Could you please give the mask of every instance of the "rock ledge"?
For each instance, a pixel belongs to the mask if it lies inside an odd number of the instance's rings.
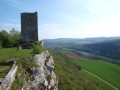
[[[54,90],[58,90],[58,80],[53,70],[54,70],[54,64],[55,66],[53,58],[49,53],[47,50],[46,51],[41,53],[42,54],[38,54],[35,56],[36,64],[39,66],[36,68],[37,67],[31,68],[32,73],[31,76],[32,80],[30,81],[29,81],[31,85],[27,85],[27,88],[25,89],[23,87],[23,90]]]

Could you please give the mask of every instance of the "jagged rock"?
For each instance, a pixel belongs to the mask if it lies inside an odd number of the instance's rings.
[[[42,53],[35,56],[36,63],[38,66],[37,68],[33,67],[35,68],[31,68],[32,73],[31,76],[33,79],[32,81],[31,79],[31,88],[27,89],[28,90],[58,90],[58,81],[56,76],[53,70],[54,68],[54,64],[55,66],[53,59],[52,55],[51,57],[48,51],[46,50],[47,51],[43,52]]]

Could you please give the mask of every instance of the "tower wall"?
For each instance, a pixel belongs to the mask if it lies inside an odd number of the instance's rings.
[[[21,13],[21,36],[22,40],[24,43],[28,43],[36,41],[38,41],[38,25],[37,16],[37,12],[33,13]]]

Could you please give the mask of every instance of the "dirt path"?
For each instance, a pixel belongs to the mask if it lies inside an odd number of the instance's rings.
[[[112,85],[108,82],[104,80],[96,75],[84,69],[81,70],[92,75],[100,80],[104,82],[116,90],[120,90],[119,89]]]

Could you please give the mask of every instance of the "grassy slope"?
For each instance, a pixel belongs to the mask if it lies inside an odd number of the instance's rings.
[[[84,61],[80,60],[75,60],[77,61],[73,61],[76,63],[82,67],[82,68],[91,72],[105,80],[114,86],[120,89],[120,66],[107,62],[98,60],[88,60]]]
[[[113,89],[109,86],[103,82],[93,76],[86,73],[78,69],[81,67],[77,66],[70,61],[69,58],[68,58],[62,54],[58,53],[51,52],[53,57],[54,57],[55,65],[56,63],[55,68],[55,73],[56,73],[59,80],[59,90],[115,90]]]

